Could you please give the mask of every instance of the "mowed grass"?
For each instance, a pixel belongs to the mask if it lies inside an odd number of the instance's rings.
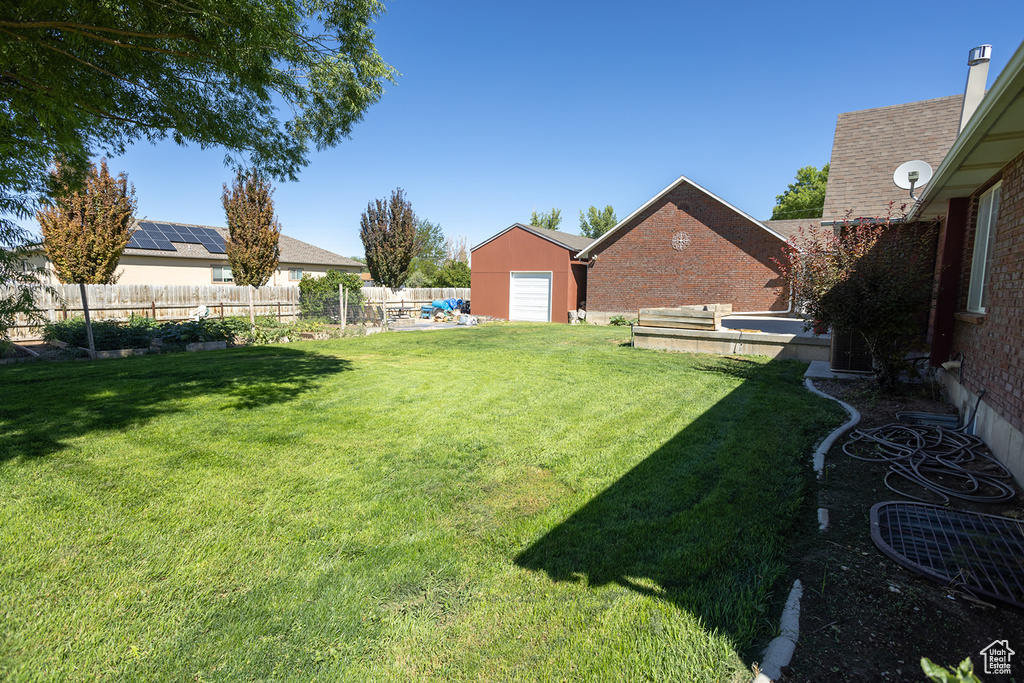
[[[842,419],[834,407],[801,387],[801,363],[660,353],[627,348],[628,329],[509,324],[443,332],[407,333],[216,352],[0,368],[0,677],[9,680],[328,680],[332,681],[741,680],[749,670],[751,647],[776,629],[783,553],[803,514],[813,443]]]

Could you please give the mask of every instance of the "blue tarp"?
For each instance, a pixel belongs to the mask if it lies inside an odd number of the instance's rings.
[[[450,298],[445,300],[434,300],[431,305],[435,308],[447,311],[452,311],[461,308],[465,301],[461,299]]]

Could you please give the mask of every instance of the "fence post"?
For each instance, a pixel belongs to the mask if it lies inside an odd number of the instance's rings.
[[[152,316],[154,321],[157,319],[156,306],[155,300],[153,301],[152,302]]]
[[[345,331],[347,319],[347,291],[343,284],[339,284],[339,292],[341,307],[341,322],[343,335]]]

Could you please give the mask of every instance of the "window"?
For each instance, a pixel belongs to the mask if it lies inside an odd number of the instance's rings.
[[[995,228],[997,220],[1001,187],[1001,181],[980,197],[978,208],[976,230],[969,286],[967,307],[970,312],[985,313],[988,297],[988,289],[995,238]]]
[[[226,266],[213,266],[212,269],[213,273],[212,280],[215,283],[229,283],[233,282],[231,268]]]
[[[303,276],[303,271],[300,267],[299,269],[289,269],[289,280],[301,280]]]

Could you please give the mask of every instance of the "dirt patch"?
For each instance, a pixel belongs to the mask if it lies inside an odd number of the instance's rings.
[[[904,499],[885,487],[883,466],[850,458],[841,451],[842,438],[826,457],[826,475],[820,480],[818,506],[829,510],[830,530],[820,534],[813,519],[793,561],[794,575],[804,583],[799,640],[794,658],[780,680],[786,683],[821,681],[926,681],[919,663],[923,656],[949,668],[970,657],[982,681],[1024,681],[1024,614],[1005,607],[986,604],[965,593],[927,580],[894,563],[877,549],[870,536],[869,510],[874,503]],[[955,413],[953,406],[943,403],[933,389],[917,385],[891,397],[876,392],[870,381],[818,381],[816,387],[855,406],[863,415],[859,427],[868,428],[896,422],[896,411]],[[985,675],[981,650],[996,640],[1007,640],[1011,649],[1022,654],[1012,657],[1010,676]],[[1016,499],[1004,504],[971,504],[955,500],[950,507],[1021,518],[1024,498],[1018,487]]]

